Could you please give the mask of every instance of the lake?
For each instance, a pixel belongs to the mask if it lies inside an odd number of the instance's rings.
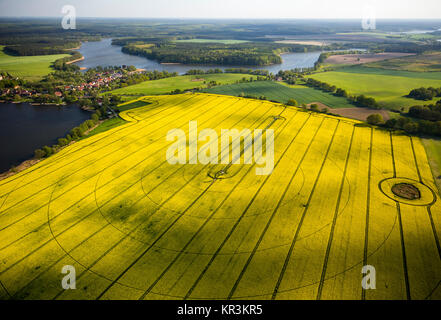
[[[5,103],[0,103],[0,148],[2,155],[0,158],[0,172],[7,171],[13,165],[18,165],[23,161],[32,158],[35,150],[45,145],[51,146],[57,142],[58,138],[63,137],[74,127],[80,124],[90,118],[90,112],[85,111],[75,105],[65,106],[60,107],[54,106],[35,106],[25,103],[21,104]]]
[[[153,70],[175,72],[182,74],[186,73],[189,69],[201,69],[206,70],[216,68],[224,70],[227,68],[242,68],[245,66],[228,66],[212,65],[208,66],[194,65],[170,64],[161,64],[153,60],[142,57],[126,54],[121,51],[122,46],[115,46],[111,44],[112,39],[104,39],[98,42],[84,42],[78,51],[84,56],[85,60],[76,63],[79,67],[86,68],[91,68],[99,66],[111,66],[130,65],[151,71]],[[288,70],[298,68],[312,68],[322,52],[309,52],[307,53],[286,53],[282,55],[283,63],[269,66],[251,67],[245,67],[252,69],[264,69],[276,74],[279,70]]]

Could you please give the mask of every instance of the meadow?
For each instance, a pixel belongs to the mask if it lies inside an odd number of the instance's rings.
[[[0,71],[7,72],[14,76],[17,76],[25,79],[32,80],[37,80],[50,73],[54,71],[51,66],[54,61],[68,56],[67,54],[50,55],[38,56],[13,56],[6,54],[3,50],[4,46],[0,46]]]
[[[224,73],[222,74],[187,75],[151,81],[142,82],[142,83],[111,91],[109,93],[125,96],[139,96],[152,95],[167,94],[176,89],[187,90],[199,87],[206,87],[210,81],[215,81],[220,84],[230,84],[238,81],[245,77],[248,79],[252,78],[254,79],[257,77],[243,74],[228,74]]]
[[[344,299],[441,299],[441,256],[439,238],[441,223],[441,204],[421,139],[359,125],[360,122],[301,110],[270,102],[209,94],[144,97],[120,106],[127,110],[120,113],[127,123],[74,144],[23,172],[0,182],[0,299]],[[274,129],[275,167],[271,175],[257,176],[254,169],[259,164],[205,165],[170,164],[166,158],[166,149],[173,143],[165,139],[168,130],[180,128],[188,134],[188,124],[197,119],[199,130],[212,127],[219,135],[220,129],[269,128]],[[420,189],[421,198],[410,200],[396,196],[390,191],[394,183],[409,183]],[[374,265],[377,271],[377,290],[362,291],[361,284],[363,265]],[[63,290],[61,268],[69,264],[76,268],[77,290]],[[223,172],[216,180],[211,174]]]
[[[410,106],[426,104],[431,102],[423,102],[405,97],[411,90],[422,87],[441,87],[441,72],[416,72],[389,70],[378,68],[371,68],[359,66],[353,67],[345,67],[337,69],[333,71],[317,73],[310,76],[312,78],[347,90],[349,94],[356,95],[364,94],[364,95],[375,98],[380,105],[389,109],[400,110],[403,106],[405,110]]]
[[[261,81],[257,82],[233,84],[220,86],[209,89],[205,89],[204,91],[209,93],[236,96],[243,94],[257,97],[264,96],[270,100],[282,103],[287,103],[289,99],[295,99],[300,104],[309,104],[315,102],[319,102],[324,104],[331,108],[348,108],[355,107],[344,98],[335,96],[331,94],[318,90],[299,85],[291,85],[281,84],[271,81]]]
[[[393,59],[385,61],[371,63],[364,65],[367,67],[388,69],[393,70],[397,70],[419,72],[441,72],[441,52],[431,52],[428,53]]]
[[[441,193],[441,140],[436,138],[431,138],[427,137],[422,140],[428,157],[429,163],[432,169],[433,175],[437,184],[439,190]]]

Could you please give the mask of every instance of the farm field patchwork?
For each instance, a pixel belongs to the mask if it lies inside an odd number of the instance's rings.
[[[441,204],[424,148],[419,139],[359,125],[358,121],[307,112],[269,102],[210,94],[184,94],[169,96],[150,96],[137,99],[149,104],[120,113],[127,123],[74,144],[23,172],[0,182],[0,299],[195,299],[441,299],[441,256],[439,238],[441,230]],[[274,129],[275,167],[271,175],[257,176],[254,169],[259,164],[232,164],[221,179],[213,179],[209,174],[223,169],[223,165],[183,164],[171,165],[166,160],[166,149],[173,143],[165,139],[168,130],[180,127],[186,134],[191,120],[197,120],[199,131],[211,127],[219,134],[221,129]],[[394,195],[390,188],[396,183],[410,183],[421,190],[420,199],[410,200]],[[363,265],[376,266],[378,289],[363,291],[361,285]],[[63,290],[61,268],[70,264],[76,268],[77,290]]]
[[[268,99],[282,103],[286,103],[290,99],[295,99],[300,104],[307,104],[315,102],[320,102],[331,108],[350,108],[354,107],[345,98],[339,97],[317,90],[303,86],[297,85],[289,85],[281,84],[271,81],[257,81],[259,82],[243,83],[220,86],[203,90],[206,92],[216,94],[220,94],[238,96],[242,93],[259,97],[263,95]]]
[[[334,55],[329,57],[325,60],[325,64],[330,65],[356,65],[360,64],[373,63],[381,61],[388,60],[396,58],[406,57],[414,54],[404,53],[396,53],[390,52],[388,53],[381,53],[365,54],[367,53],[360,54],[356,54]]]
[[[349,94],[356,95],[364,94],[364,95],[375,98],[380,104],[386,108],[400,110],[402,106],[405,108],[416,105],[426,104],[430,103],[407,98],[405,97],[411,90],[422,87],[441,87],[441,72],[416,72],[389,70],[384,69],[355,66],[353,67],[344,67],[332,71],[313,74],[309,77],[347,90]]]
[[[3,46],[0,46],[0,71],[7,72],[12,75],[20,77],[31,80],[36,80],[54,71],[51,66],[54,61],[68,56],[67,54],[50,55],[38,56],[12,56],[5,54],[3,50]]]
[[[206,87],[210,81],[215,81],[221,84],[231,84],[245,77],[249,79],[250,77],[255,78],[255,76],[240,74],[206,74],[202,75],[190,75],[174,77],[144,82],[123,88],[110,91],[110,93],[115,94],[131,96],[138,96],[153,95],[166,94],[176,89],[187,90],[199,87]]]
[[[433,53],[428,53],[406,57],[371,63],[364,65],[367,67],[380,68],[394,70],[410,71],[419,72],[428,72],[441,71],[441,53],[437,52],[431,52]]]

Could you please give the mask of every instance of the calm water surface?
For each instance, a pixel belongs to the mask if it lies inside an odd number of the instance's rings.
[[[104,39],[98,42],[84,42],[79,52],[86,58],[76,64],[80,67],[89,68],[100,66],[110,66],[131,65],[148,70],[153,70],[175,72],[182,74],[186,73],[189,69],[201,69],[206,70],[215,68],[224,69],[234,67],[239,68],[245,66],[228,66],[212,65],[208,66],[192,65],[170,64],[161,64],[153,60],[148,59],[144,57],[135,56],[126,54],[121,51],[122,46],[115,46],[111,44],[111,39]],[[298,68],[306,68],[313,67],[320,55],[320,52],[310,52],[306,53],[287,53],[282,55],[283,63],[276,65],[256,67],[245,67],[252,69],[266,69],[273,73],[276,73],[281,70],[288,70]]]
[[[0,103],[0,148],[1,152],[0,163],[0,172],[7,171],[13,165],[18,165],[23,161],[33,157],[34,150],[40,148],[45,145],[52,145],[56,143],[59,137],[63,137],[74,127],[80,124],[90,118],[90,113],[83,110],[75,105],[59,107],[55,106],[33,106],[26,103],[20,104],[4,103]]]

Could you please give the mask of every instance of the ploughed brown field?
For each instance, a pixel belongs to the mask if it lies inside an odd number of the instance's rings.
[[[357,54],[335,55],[331,56],[325,60],[325,64],[337,64],[352,65],[368,63],[376,62],[391,59],[405,57],[410,56],[415,54],[408,53],[389,52],[387,53],[365,54]]]
[[[384,120],[388,120],[391,118],[390,117],[389,113],[385,110],[379,110],[363,108],[358,108],[354,107],[356,108],[334,109],[333,109],[328,110],[332,113],[337,114],[341,116],[353,119],[364,121],[366,121],[368,117],[369,116],[373,114],[381,114]]]

